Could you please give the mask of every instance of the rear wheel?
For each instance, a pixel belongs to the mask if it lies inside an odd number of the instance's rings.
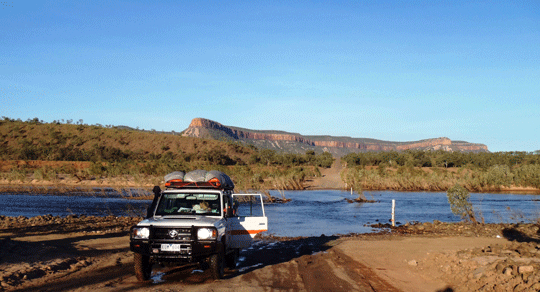
[[[232,269],[236,268],[236,264],[239,256],[239,249],[234,249],[232,252],[226,255],[226,264],[227,268]]]
[[[135,252],[134,257],[134,268],[136,276],[139,281],[145,281],[149,280],[151,275],[152,265],[150,261],[150,257]]]

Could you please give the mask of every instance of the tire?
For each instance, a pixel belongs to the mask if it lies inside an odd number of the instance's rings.
[[[150,279],[152,269],[152,265],[150,261],[150,257],[135,252],[134,257],[134,268],[137,280],[140,281],[146,281]]]
[[[236,264],[239,256],[239,249],[234,249],[231,253],[227,254],[225,259],[227,268],[231,269],[235,269],[236,268]]]
[[[224,272],[224,266],[223,251],[219,251],[218,253],[212,255],[209,260],[210,272],[213,279],[216,280],[223,278]]]

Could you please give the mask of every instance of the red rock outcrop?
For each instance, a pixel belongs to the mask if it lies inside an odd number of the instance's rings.
[[[224,132],[230,136],[235,139],[250,139],[259,140],[282,141],[293,141],[301,143],[308,144],[314,146],[313,142],[301,136],[290,134],[279,134],[265,133],[245,131],[231,128],[223,125],[214,121],[209,120],[200,118],[194,118],[188,128],[204,128],[218,130]]]
[[[347,148],[353,151],[402,151],[412,149],[426,149],[436,150],[441,149],[446,151],[487,152],[487,145],[464,142],[459,142],[453,143],[450,139],[445,137],[409,142],[389,142],[385,141],[371,142],[347,142],[332,140],[329,141],[311,140],[300,135],[285,133],[266,133],[258,131],[252,131],[225,126],[217,122],[211,120],[200,118],[193,119],[188,128],[184,131],[182,135],[202,138],[212,138],[210,137],[201,137],[202,129],[208,129],[220,131],[225,134],[234,139],[246,139],[276,141],[291,141],[314,146],[333,148]]]

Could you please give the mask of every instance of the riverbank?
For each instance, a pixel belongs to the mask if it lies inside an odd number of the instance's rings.
[[[389,167],[382,172],[379,168],[367,167],[363,170],[345,168],[340,160],[336,159],[330,168],[319,168],[315,170],[308,167],[300,171],[303,175],[295,175],[295,169],[290,167],[266,167],[256,166],[232,167],[228,172],[234,177],[237,191],[278,189],[283,190],[318,190],[323,189],[348,190],[352,187],[356,191],[382,191],[386,190],[401,191],[429,191],[436,192],[445,191],[456,184],[462,185],[472,192],[531,194],[540,194],[540,188],[509,185],[472,184],[467,177],[474,176],[470,170],[462,171],[457,169],[421,168],[410,168],[405,171]],[[123,192],[136,189],[149,191],[156,185],[163,185],[163,176],[137,174],[109,175],[88,175],[82,170],[89,167],[89,162],[35,161],[0,161],[0,191],[7,192],[15,192],[27,190],[33,188],[46,193],[67,193],[84,189],[106,188],[113,189]],[[63,169],[71,169],[71,173],[62,173]],[[25,171],[18,169],[22,167]]]
[[[379,178],[380,181],[368,183],[366,177],[362,183],[354,182],[347,184],[342,178],[347,178],[347,174],[350,170],[345,168],[340,160],[336,160],[330,168],[321,169],[321,176],[308,179],[304,184],[305,188],[310,190],[323,189],[350,190],[351,186],[357,192],[359,184],[362,191],[383,191],[387,190],[400,191],[446,191],[447,187],[454,185],[448,183],[445,187],[439,187],[438,184],[430,184],[422,181],[424,174],[420,171],[417,179],[412,179],[413,183],[403,183],[399,181],[393,181],[387,177],[383,179]],[[481,189],[472,189],[468,191],[475,192],[504,193],[529,194],[540,194],[540,189],[532,187],[510,186],[485,186]],[[396,173],[397,169],[388,168],[388,173]],[[428,168],[426,168],[425,173],[433,172]],[[440,179],[444,181],[448,179]]]
[[[143,283],[137,282],[132,269],[133,256],[129,249],[129,228],[143,218],[131,217],[41,216],[29,218],[0,216],[0,291],[181,291],[238,291],[290,290],[295,291],[478,291],[527,291],[540,289],[540,241],[537,224],[496,224],[474,225],[462,223],[449,224],[438,222],[406,225],[395,228],[385,225],[377,225],[381,232],[373,234],[356,234],[300,238],[278,238],[270,236],[259,238],[252,249],[242,251],[241,260],[235,270],[227,270],[224,280],[212,281],[209,274],[195,266],[176,268],[155,267],[153,280]]]

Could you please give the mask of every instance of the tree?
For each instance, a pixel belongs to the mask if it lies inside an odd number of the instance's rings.
[[[266,149],[262,150],[261,150],[259,155],[261,161],[269,166],[272,162],[274,159],[276,154],[274,150]]]
[[[451,209],[452,213],[459,216],[464,220],[469,221],[476,224],[477,222],[473,207],[469,200],[470,195],[468,191],[462,185],[456,185],[447,190],[447,195],[448,199]]]
[[[332,165],[334,161],[334,159],[331,153],[327,152],[323,152],[322,154],[316,156],[316,166],[327,168],[330,168]]]

